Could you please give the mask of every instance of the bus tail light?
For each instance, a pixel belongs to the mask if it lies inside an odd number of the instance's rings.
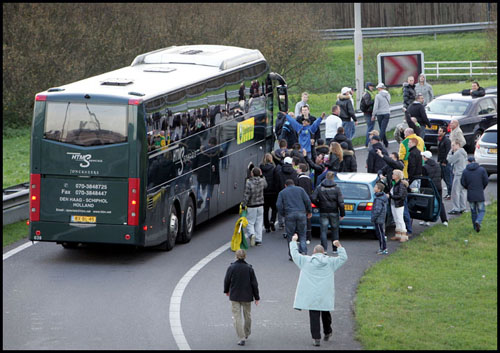
[[[38,101],[46,101],[47,97],[48,96],[44,95],[38,94],[40,95],[36,95],[35,100]]]
[[[360,203],[357,208],[358,211],[372,211],[373,203],[371,202],[367,202],[369,203]]]
[[[40,192],[41,174],[30,174],[30,206],[29,219],[31,222],[40,220]]]
[[[311,203],[311,206],[312,208],[316,208],[317,206],[313,203]]]
[[[133,225],[137,226],[139,222],[139,189],[140,183],[139,185],[140,179],[138,178],[129,178],[128,186],[128,225]]]

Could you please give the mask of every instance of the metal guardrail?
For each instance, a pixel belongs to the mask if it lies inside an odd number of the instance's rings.
[[[18,221],[27,219],[29,215],[29,182],[9,187],[3,190],[3,224],[5,225],[13,223]]]
[[[497,60],[493,61],[424,61],[424,71],[426,76],[435,76],[437,79],[441,76],[467,76],[471,77],[476,76],[497,76]],[[484,71],[496,70],[493,72],[485,72]],[[478,69],[484,72],[476,72]],[[494,67],[489,65],[494,63]],[[473,66],[478,64],[483,66]],[[466,65],[459,66],[464,63]],[[456,71],[460,69],[460,73]]]
[[[478,22],[474,23],[449,24],[441,25],[412,26],[390,27],[370,27],[362,28],[362,34],[365,38],[388,37],[406,36],[425,35],[433,35],[438,34],[459,32],[480,31],[492,28],[496,28],[497,24],[496,22]],[[317,30],[323,40],[330,40],[353,39],[354,35],[354,28],[349,28],[345,29],[331,29]]]

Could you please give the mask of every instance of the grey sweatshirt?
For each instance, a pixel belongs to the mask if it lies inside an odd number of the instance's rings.
[[[381,90],[378,94],[375,95],[375,99],[372,116],[384,114],[390,114],[390,101],[391,97],[389,93],[385,90]]]
[[[453,166],[453,173],[455,177],[460,176],[462,175],[463,171],[466,167],[467,163],[467,154],[466,152],[462,147],[455,152],[451,149],[448,154],[447,159],[448,163],[452,164]]]

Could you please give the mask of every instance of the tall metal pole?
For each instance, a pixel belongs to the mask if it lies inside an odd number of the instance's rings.
[[[356,97],[356,107],[360,107],[360,101],[363,94],[364,88],[364,81],[363,58],[363,45],[362,41],[361,20],[361,3],[354,3],[355,25],[354,37],[355,55],[355,72],[356,88],[357,92]]]

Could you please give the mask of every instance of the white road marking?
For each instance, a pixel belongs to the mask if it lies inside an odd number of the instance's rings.
[[[185,274],[178,282],[172,294],[170,302],[169,313],[171,331],[178,347],[181,350],[191,350],[191,349],[183,333],[180,315],[180,311],[182,298],[185,289],[193,277],[207,264],[230,247],[231,242],[228,242],[217,249],[202,259],[190,269]]]
[[[8,253],[3,254],[3,261],[4,261],[15,254],[39,242],[35,241],[33,242],[29,242],[22,244],[24,245],[19,246],[14,249],[7,252]]]

